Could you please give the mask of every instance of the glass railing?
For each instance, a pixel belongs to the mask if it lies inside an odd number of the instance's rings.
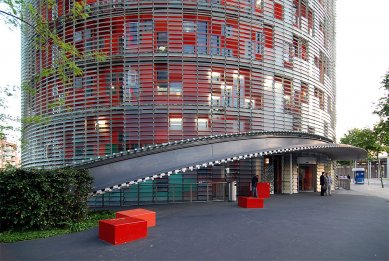
[[[127,188],[91,197],[88,201],[88,206],[93,207],[122,206],[133,206],[140,205],[161,204],[191,202],[223,201],[228,201],[230,197],[230,183],[226,182],[202,182],[200,183],[186,183],[174,184],[140,183]]]

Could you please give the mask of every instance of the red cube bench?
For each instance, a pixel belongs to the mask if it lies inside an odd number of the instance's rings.
[[[238,206],[244,208],[263,208],[264,206],[264,200],[263,198],[249,197],[239,196],[238,199]]]
[[[147,237],[147,222],[143,220],[131,217],[125,217],[123,218],[119,218],[103,220],[99,220],[99,239],[100,239],[115,245],[130,242],[139,239]]]
[[[257,185],[257,194],[259,198],[270,198],[270,183],[268,182],[258,182]]]
[[[148,210],[139,208],[140,209],[135,209],[122,211],[116,212],[116,218],[128,217],[132,217],[140,219],[147,221],[147,227],[152,227],[156,225],[156,213],[153,211]]]

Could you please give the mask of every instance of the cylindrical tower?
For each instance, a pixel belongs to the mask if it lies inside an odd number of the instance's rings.
[[[105,61],[97,62],[92,59],[73,59],[83,71],[82,77],[67,73],[73,82],[65,84],[60,81],[58,76],[46,77],[34,86],[35,91],[23,94],[23,116],[39,116],[49,120],[43,124],[32,123],[24,126],[24,137],[28,142],[22,154],[23,167],[60,166],[139,147],[201,136],[242,132],[276,130],[297,131],[315,134],[335,140],[335,85],[334,0],[198,0],[166,1],[135,0],[131,1],[87,0],[88,18],[69,22],[68,17],[73,1],[57,0],[57,5],[50,9],[43,7],[37,8],[56,26],[56,30],[61,39],[71,43],[80,51],[85,53],[98,51],[105,55]],[[37,36],[32,29],[23,36],[23,81],[30,81],[45,68],[53,66],[56,56],[56,46],[50,43],[40,50],[34,49],[32,43]]]

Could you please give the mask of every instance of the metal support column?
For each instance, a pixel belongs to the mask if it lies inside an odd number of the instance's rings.
[[[387,157],[386,162],[386,178],[389,178],[389,157]]]
[[[371,163],[369,160],[368,163],[367,176],[368,182],[368,186],[369,184],[369,183],[371,176]]]
[[[290,154],[290,194],[293,194],[293,167],[292,158],[292,154]]]

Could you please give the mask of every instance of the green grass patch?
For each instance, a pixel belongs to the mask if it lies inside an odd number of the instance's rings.
[[[44,238],[61,235],[87,230],[98,226],[98,221],[104,219],[115,218],[115,212],[107,210],[103,211],[91,211],[89,214],[87,219],[77,223],[70,224],[64,228],[54,228],[45,230],[33,231],[32,230],[26,231],[6,231],[0,233],[0,243],[10,243],[19,241],[36,239],[40,238]]]

